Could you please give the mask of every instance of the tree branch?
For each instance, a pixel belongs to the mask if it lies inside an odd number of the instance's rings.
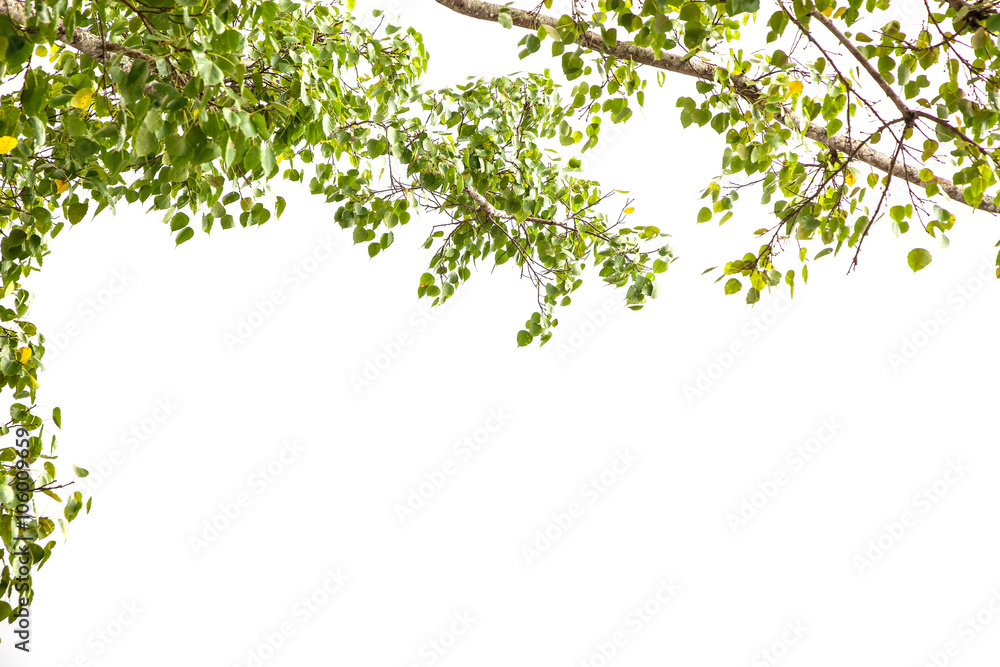
[[[946,4],[954,10],[959,13],[959,20],[972,27],[978,29],[985,20],[997,12],[988,4],[984,3],[970,3],[964,0],[938,0],[938,2]]]
[[[875,150],[866,144],[843,135],[829,137],[826,126],[808,121],[786,108],[782,113],[775,115],[778,121],[809,139],[836,151],[850,155],[878,170],[917,186],[924,187],[929,183],[921,180],[919,170],[894,160],[889,156]],[[695,57],[685,58],[669,54],[658,59],[652,49],[640,47],[628,42],[620,42],[612,47],[607,46],[600,35],[586,31],[575,40],[578,45],[595,52],[663,70],[716,83],[716,66]],[[480,20],[498,23],[500,10],[505,9],[515,26],[535,32],[542,25],[557,26],[556,19],[542,14],[524,11],[481,0],[435,0],[440,5],[457,13]],[[755,105],[763,94],[753,81],[742,76],[732,76],[726,73],[726,77],[739,95]],[[936,177],[931,181],[937,184],[941,192],[953,200],[968,206],[962,188],[943,178]],[[1000,209],[993,198],[985,196],[976,208],[995,215]]]
[[[122,52],[134,59],[141,59],[150,62],[156,62],[154,58],[145,54],[128,49],[118,44],[103,40],[99,37],[81,29],[74,29],[73,35],[67,35],[64,25],[60,22],[57,28],[57,40],[99,62],[107,62],[109,54]],[[0,13],[9,17],[13,23],[22,26],[27,26],[27,16],[24,9],[24,5],[14,0],[0,0]],[[122,68],[128,70],[127,66]]]

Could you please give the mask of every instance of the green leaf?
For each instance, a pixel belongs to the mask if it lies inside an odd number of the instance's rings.
[[[71,224],[76,224],[83,220],[89,208],[89,201],[82,202],[77,202],[72,204],[67,207],[67,216]]]
[[[529,332],[525,330],[520,330],[517,335],[517,343],[519,347],[523,347],[529,345],[533,340],[533,336]]]
[[[727,13],[731,16],[735,16],[744,13],[754,13],[758,11],[760,7],[760,3],[759,0],[726,0],[726,7]]]
[[[210,59],[202,51],[194,50],[192,54],[199,75],[207,86],[216,85],[224,82],[224,75],[221,69]]]
[[[924,150],[922,155],[921,160],[925,162],[934,156],[939,146],[939,142],[929,139],[924,142]]]
[[[65,115],[63,118],[63,125],[69,135],[74,138],[79,137],[87,133],[87,125],[80,117],[73,115]]]
[[[728,295],[736,294],[742,290],[742,282],[735,278],[731,278],[725,285],[725,294]]]
[[[190,220],[189,216],[182,212],[179,212],[171,218],[170,227],[171,231],[177,231],[182,229],[187,226]]]
[[[265,176],[269,178],[274,176],[277,173],[278,169],[276,157],[271,146],[267,143],[262,143],[260,149],[260,163],[264,170]]]
[[[333,137],[337,132],[337,125],[331,116],[325,113],[322,117],[321,122],[324,133],[329,137]]]
[[[46,138],[46,125],[41,119],[35,116],[32,116],[28,118],[29,125],[31,126],[36,145],[44,145]]]
[[[986,45],[987,41],[986,31],[984,27],[979,27],[974,33],[970,41],[974,49],[981,49]]]
[[[151,155],[159,151],[160,143],[157,134],[163,125],[162,112],[158,109],[153,109],[148,112],[136,132],[135,139],[135,148],[136,152],[140,157]]]
[[[175,241],[175,245],[179,245],[191,239],[194,235],[194,230],[190,227],[185,227],[178,235]]]
[[[919,271],[929,265],[932,261],[932,255],[926,250],[921,248],[917,248],[910,251],[907,257],[907,262],[912,271],[915,272]]]
[[[57,407],[53,409],[53,420],[57,427],[61,428],[61,408]]]
[[[49,85],[45,74],[33,69],[28,69],[25,74],[24,85],[20,97],[21,107],[24,113],[29,116],[38,116],[48,101]]]

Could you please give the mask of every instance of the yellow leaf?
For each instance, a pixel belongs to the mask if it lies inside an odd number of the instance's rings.
[[[9,136],[0,137],[0,154],[5,154],[10,152],[17,146],[18,142],[16,138]]]
[[[53,179],[56,186],[56,192],[59,193],[65,192],[68,188],[68,183],[64,181],[57,179]]]
[[[852,172],[848,171],[847,172],[845,177],[845,181],[848,186],[853,186],[856,182],[856,178]]]
[[[803,89],[803,84],[798,81],[793,81],[789,83],[789,93],[793,96],[797,95],[801,93]]]
[[[824,16],[829,17],[832,15],[833,11],[833,6],[831,5],[832,6],[827,6],[822,12]]]
[[[90,88],[85,88],[77,91],[71,99],[69,105],[74,108],[82,109],[86,109],[93,103],[94,95],[94,90]]]
[[[26,347],[22,347],[17,350],[17,359],[19,363],[24,364],[31,358],[32,352],[30,348]]]
[[[624,209],[624,213],[627,214],[633,214],[635,210],[634,207],[629,207]]]
[[[283,158],[283,156],[281,155],[277,155],[276,158],[276,163],[279,164],[282,162]]]

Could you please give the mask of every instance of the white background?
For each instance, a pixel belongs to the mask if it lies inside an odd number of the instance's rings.
[[[218,231],[175,248],[167,226],[136,208],[79,225],[57,238],[43,273],[33,280],[33,321],[50,337],[76,330],[47,354],[40,397],[63,408],[60,471],[75,463],[92,471],[93,512],[73,522],[70,537],[36,578],[31,655],[13,650],[9,628],[4,627],[3,666],[134,665],[515,665],[925,665],[984,665],[999,652],[1000,579],[997,522],[1000,462],[995,440],[997,290],[991,279],[997,221],[953,207],[960,218],[947,251],[917,230],[897,241],[884,226],[867,242],[859,271],[845,277],[849,255],[819,261],[789,308],[776,292],[751,309],[700,273],[747,250],[752,231],[770,220],[750,196],[727,226],[695,225],[700,192],[720,168],[721,141],[710,128],[682,131],[674,101],[690,83],[671,78],[664,90],[650,89],[646,108],[591,157],[589,174],[636,197],[636,220],[671,231],[680,258],[665,276],[661,298],[637,314],[622,308],[623,295],[590,279],[547,347],[516,350],[515,334],[534,307],[533,289],[508,266],[482,272],[437,314],[414,296],[429,255],[419,247],[434,216],[414,220],[386,254],[370,260],[332,220],[334,208],[294,187],[285,215],[259,229]],[[544,52],[522,63],[515,58],[519,33],[465,19],[423,0],[390,7],[423,32],[432,56],[430,85],[453,85],[466,77],[557,66]],[[450,460],[457,469],[408,521],[401,522],[396,506]],[[243,493],[250,503],[201,549],[191,546],[204,528]],[[915,276],[906,266],[906,253],[917,244],[934,251],[935,263]],[[635,460],[599,493],[590,484],[621,455]],[[233,350],[223,338],[250,317],[261,326]],[[759,505],[744,526],[731,523],[745,499]],[[253,314],[276,290],[283,300],[266,319]],[[369,363],[381,366],[360,393],[352,382]],[[288,465],[274,462],[291,439],[303,450]],[[680,588],[669,603],[655,601],[662,579]],[[552,526],[575,502],[581,509],[567,529]],[[468,461],[459,453],[469,436],[484,443]],[[331,595],[322,586],[337,571],[348,580]],[[483,438],[490,413],[503,415],[501,428]],[[270,464],[281,473],[262,485],[257,470]],[[801,467],[794,451],[805,446],[816,453]],[[933,502],[916,498],[926,488],[939,491]]]

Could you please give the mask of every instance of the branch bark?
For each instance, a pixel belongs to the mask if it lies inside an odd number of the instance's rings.
[[[787,110],[776,118],[785,125],[822,145],[848,155],[879,170],[918,186],[927,185],[920,179],[919,170],[893,161],[890,157],[871,148],[864,143],[841,135],[830,138],[824,125],[810,122]],[[717,67],[697,58],[685,59],[669,54],[657,59],[652,49],[640,47],[628,42],[622,42],[608,48],[599,34],[587,31],[576,40],[578,45],[593,51],[671,72],[712,82],[716,80]],[[61,23],[56,31],[59,41],[99,62],[105,62],[111,54],[124,53],[129,57],[152,61],[151,56],[133,51],[81,29],[74,29],[72,36],[68,34]],[[435,0],[443,7],[474,19],[497,23],[502,6],[480,0]],[[508,8],[513,24],[528,30],[537,30],[543,23],[555,27],[557,22],[549,16]],[[742,76],[730,76],[730,81],[738,94],[751,103],[756,103],[761,93],[754,83]],[[26,25],[27,19],[23,5],[15,0],[0,0],[0,12],[19,25]],[[943,193],[955,201],[967,205],[962,188],[937,176],[934,181]],[[1000,209],[992,197],[984,197],[977,208],[990,213],[999,213]],[[129,69],[130,62],[122,61],[122,69]]]
[[[829,138],[826,125],[810,122],[787,109],[776,117],[778,121],[807,138],[858,160],[880,171],[920,187],[928,184],[920,178],[919,170],[901,163],[861,142],[842,135]],[[663,70],[712,82],[716,81],[717,67],[696,57],[686,59],[669,54],[658,59],[652,49],[637,46],[628,42],[620,42],[611,48],[606,45],[599,34],[587,32],[579,36],[575,43],[589,50]],[[497,23],[502,5],[480,0],[435,0],[439,5],[470,18]],[[542,14],[507,8],[506,10],[514,25],[527,30],[536,31],[542,25],[557,26],[556,19]],[[755,104],[761,95],[760,89],[750,80],[742,76],[727,75],[736,92],[750,103]],[[967,206],[963,189],[944,178],[935,177],[933,182],[937,184],[941,192],[953,200]],[[976,208],[995,215],[1000,209],[993,198],[985,196]]]
[[[74,29],[73,35],[68,35],[64,26],[60,21],[57,30],[57,39],[66,45],[78,51],[99,62],[106,62],[111,55],[121,52],[126,53],[130,58],[147,60],[149,62],[154,62],[153,58],[145,54],[132,51],[118,44],[104,40],[98,36],[81,29]],[[27,16],[25,12],[24,5],[16,0],[0,0],[0,13],[9,17],[13,23],[22,26],[27,26]],[[127,65],[122,69],[128,69]]]
[[[965,0],[937,0],[945,3],[954,10],[958,12],[961,17],[961,21],[974,28],[981,28],[981,22],[996,14],[996,10],[988,4],[982,3],[970,3]]]

